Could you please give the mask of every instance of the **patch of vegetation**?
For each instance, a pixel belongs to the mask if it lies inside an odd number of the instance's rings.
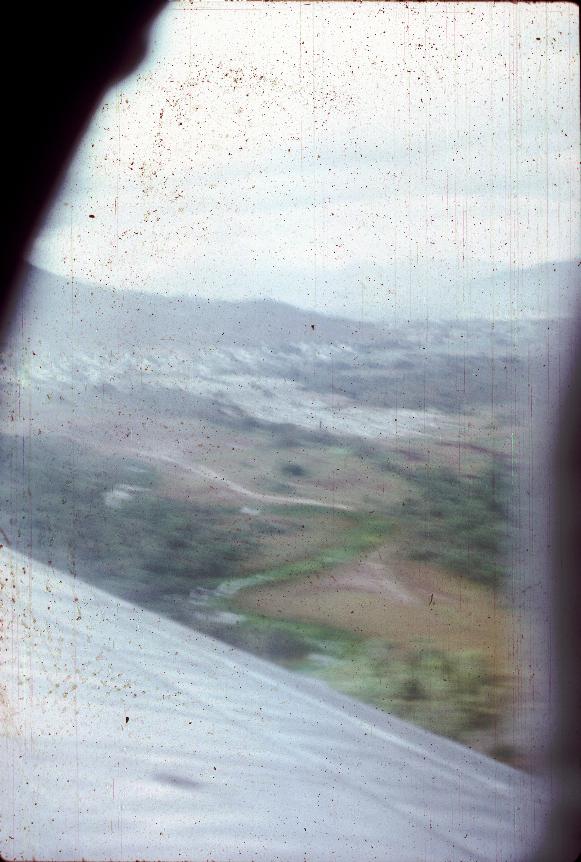
[[[291,622],[275,621],[257,615],[243,617],[237,622],[229,625],[215,624],[210,620],[202,625],[204,631],[240,649],[287,666],[293,666],[304,661],[313,648],[313,640],[306,626]]]
[[[222,585],[224,591],[231,594],[243,589],[255,587],[260,585],[296,577],[303,577],[325,571],[338,565],[349,561],[381,544],[385,541],[390,529],[389,523],[385,518],[349,512],[349,516],[342,515],[341,541],[322,551],[306,559],[283,564]],[[314,515],[308,507],[295,506],[287,508],[287,514],[302,515],[306,518],[313,519]]]
[[[494,677],[483,655],[477,652],[447,652],[431,648],[402,651],[381,640],[369,640],[349,644],[342,658],[321,672],[323,677],[336,688],[350,695],[433,731],[457,740],[465,740],[475,731],[492,727],[500,714],[504,690],[502,681]]]
[[[342,660],[348,653],[357,647],[358,639],[341,629],[310,622],[274,619],[259,613],[245,613],[235,621],[226,625],[213,622],[210,616],[202,625],[205,632],[248,652],[267,658],[291,668],[309,673],[321,667],[316,658],[322,656],[332,661]],[[228,604],[222,601],[222,608]]]
[[[410,558],[432,563],[478,582],[492,586],[500,584],[505,574],[504,558],[510,526],[508,505],[509,489],[504,465],[494,464],[475,475],[463,475],[443,466],[424,465],[413,471],[407,470],[404,477],[411,482],[416,493],[390,509],[402,536],[403,543]],[[402,476],[402,467],[392,464],[390,469]]]
[[[6,532],[12,545],[40,560],[76,574],[122,596],[150,605],[167,594],[188,595],[193,583],[233,577],[253,546],[253,538],[246,532],[237,535],[231,531],[230,510],[177,501],[158,494],[158,475],[142,465],[119,457],[105,458],[69,440],[36,438],[31,441],[3,435],[0,440],[0,479],[2,483],[1,509]]]

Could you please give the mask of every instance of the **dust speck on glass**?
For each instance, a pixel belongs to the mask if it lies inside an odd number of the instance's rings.
[[[434,862],[529,860],[547,825],[551,796],[547,778],[551,704],[549,543],[552,529],[551,434],[571,349],[579,248],[579,91],[578,10],[571,4],[178,2],[170,3],[153,28],[148,55],[136,72],[106,93],[30,252],[24,294],[2,357],[0,434],[2,801],[0,852],[5,859],[135,859]]]

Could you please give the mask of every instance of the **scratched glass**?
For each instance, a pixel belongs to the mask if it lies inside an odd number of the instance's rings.
[[[1,468],[3,709],[1,855],[5,859],[368,860],[529,860],[546,826],[550,800],[545,777],[550,715],[549,545],[553,523],[549,433],[567,371],[577,275],[579,204],[576,169],[579,141],[577,11],[573,5],[476,4],[188,3],[171,2],[153,29],[149,53],[139,70],[108,93],[88,130],[32,249],[22,302],[2,362]]]

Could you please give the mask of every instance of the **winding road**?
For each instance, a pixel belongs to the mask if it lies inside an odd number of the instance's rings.
[[[323,501],[310,498],[287,495],[267,494],[248,489],[222,475],[216,473],[206,466],[194,463],[181,459],[147,451],[134,449],[130,451],[148,460],[161,461],[180,467],[190,472],[209,480],[217,489],[225,488],[234,493],[254,500],[259,502],[276,505],[300,505],[348,511],[353,511],[353,508],[344,504]]]

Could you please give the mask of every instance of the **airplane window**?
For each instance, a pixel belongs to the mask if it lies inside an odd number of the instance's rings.
[[[0,432],[2,803],[0,854],[5,859],[361,860],[454,862],[531,859],[547,827],[551,806],[549,735],[554,721],[550,562],[556,495],[551,470],[554,422],[569,375],[579,279],[579,75],[578,10],[569,4],[175,2],[156,22],[148,55],[137,70],[106,94],[32,246],[20,304],[2,354]]]

